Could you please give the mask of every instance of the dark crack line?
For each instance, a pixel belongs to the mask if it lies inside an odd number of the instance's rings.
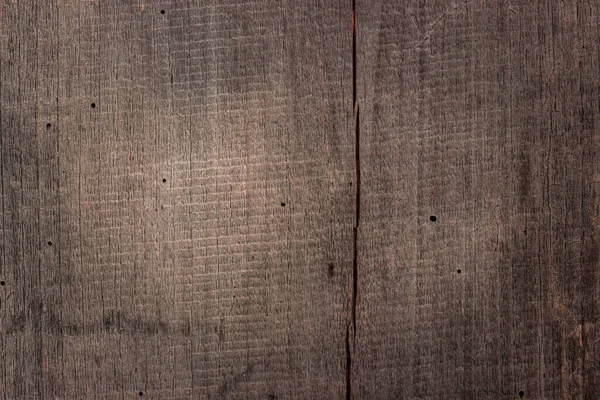
[[[360,198],[361,182],[360,159],[360,124],[359,107],[357,101],[357,53],[356,49],[357,45],[356,34],[356,0],[352,0],[352,87],[353,107],[355,118],[355,162],[356,166],[355,217],[353,232],[353,257],[352,290],[351,317],[346,330],[346,400],[351,400],[352,396],[352,354],[355,347],[356,331],[357,327],[356,320],[356,311],[358,287],[358,248],[357,244],[358,236],[358,228],[360,220]],[[350,333],[351,333],[350,326],[352,326],[352,339]]]
[[[352,322],[354,331],[353,333],[356,337],[356,305],[358,284],[357,280],[358,276],[358,250],[357,246],[358,234],[358,229],[360,221],[360,206],[361,184],[360,155],[360,122],[359,109],[357,105],[356,115],[355,138],[356,170],[356,188],[355,199],[356,197],[355,212],[354,241],[353,270],[353,283]]]
[[[355,0],[353,0],[352,3],[352,53],[353,51],[352,58],[352,82],[353,88],[352,86],[353,96],[353,107],[355,107],[357,102],[356,77],[357,73],[356,62],[357,61],[356,54],[356,7]]]
[[[350,339],[350,335],[349,324],[346,330],[346,400],[351,400],[351,364],[352,360],[351,358]]]

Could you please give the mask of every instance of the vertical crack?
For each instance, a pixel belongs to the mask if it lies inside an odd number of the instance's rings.
[[[361,182],[360,159],[360,130],[359,107],[357,101],[357,57],[356,48],[357,44],[356,35],[356,0],[352,0],[352,89],[353,107],[355,119],[355,162],[356,166],[355,216],[353,234],[353,257],[352,290],[351,317],[347,325],[346,334],[346,400],[351,400],[352,396],[352,351],[354,347],[356,335],[356,310],[358,286],[358,250],[357,246],[358,232],[358,228],[360,220],[360,198]],[[352,347],[351,344],[351,326],[352,328]]]
[[[352,60],[352,80],[353,102],[353,107],[356,107],[357,100],[356,81],[356,74],[357,70],[356,65],[356,0],[352,0]]]
[[[358,252],[357,244],[358,234],[358,229],[360,221],[361,172],[360,167],[360,125],[359,108],[357,104],[356,108],[355,131],[355,145],[356,167],[356,190],[355,197],[356,201],[355,208],[354,243],[353,266],[353,281],[352,304],[352,317],[353,333],[356,337],[356,308],[357,292],[358,258],[357,260]]]
[[[346,330],[346,339],[345,337],[346,345],[346,400],[351,400],[351,362],[350,335],[349,323]]]

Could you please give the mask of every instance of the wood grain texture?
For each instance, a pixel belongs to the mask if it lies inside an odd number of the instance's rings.
[[[210,0],[0,0],[0,172],[2,216],[0,230],[0,399],[600,399],[600,133],[600,6],[596,1],[388,0]]]
[[[352,390],[356,398],[499,399],[600,399],[600,362],[598,198],[599,36],[600,9],[595,1],[474,1],[359,1],[357,8],[358,44],[358,100],[361,111],[362,198],[359,240],[357,323]]]
[[[345,396],[346,329],[351,285],[354,157],[353,149],[350,11],[343,2],[238,1],[1,1],[2,256],[1,347],[1,399],[103,399],[340,398]]]

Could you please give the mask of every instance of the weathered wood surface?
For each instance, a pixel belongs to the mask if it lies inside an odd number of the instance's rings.
[[[524,1],[262,0],[246,1],[0,0],[0,137],[2,208],[0,252],[0,399],[210,399],[233,398],[258,399],[600,399],[600,241],[600,164],[599,151],[600,5],[593,1]]]
[[[600,207],[599,63],[600,3],[593,1],[388,1],[361,2],[358,11],[358,97],[361,119],[361,148],[362,196],[359,236],[357,323],[352,389],[356,398],[499,399],[600,399],[599,241]]]
[[[165,1],[2,1],[2,180],[3,184],[2,277],[2,397],[12,399],[139,398],[169,399],[230,398],[339,398],[345,396],[347,298],[351,280],[354,158],[353,154],[350,10],[337,1],[315,2]]]

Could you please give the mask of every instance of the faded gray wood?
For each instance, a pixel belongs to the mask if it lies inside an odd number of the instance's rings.
[[[2,352],[0,396],[5,399],[147,398],[162,399],[237,398],[340,398],[345,396],[346,333],[352,269],[354,190],[350,11],[344,2],[216,1],[5,1],[1,3],[2,246],[0,323]]]
[[[600,399],[599,242],[599,170],[598,97],[600,12],[597,1],[406,1],[357,1],[358,50],[358,100],[361,118],[361,220],[359,229],[357,323],[352,385],[355,398],[384,399],[421,398],[450,399]]]
[[[0,399],[200,399],[243,398],[252,399],[600,399],[599,151],[600,6],[592,1],[331,1],[240,1],[4,0],[0,2],[0,168],[2,214],[0,244]]]

